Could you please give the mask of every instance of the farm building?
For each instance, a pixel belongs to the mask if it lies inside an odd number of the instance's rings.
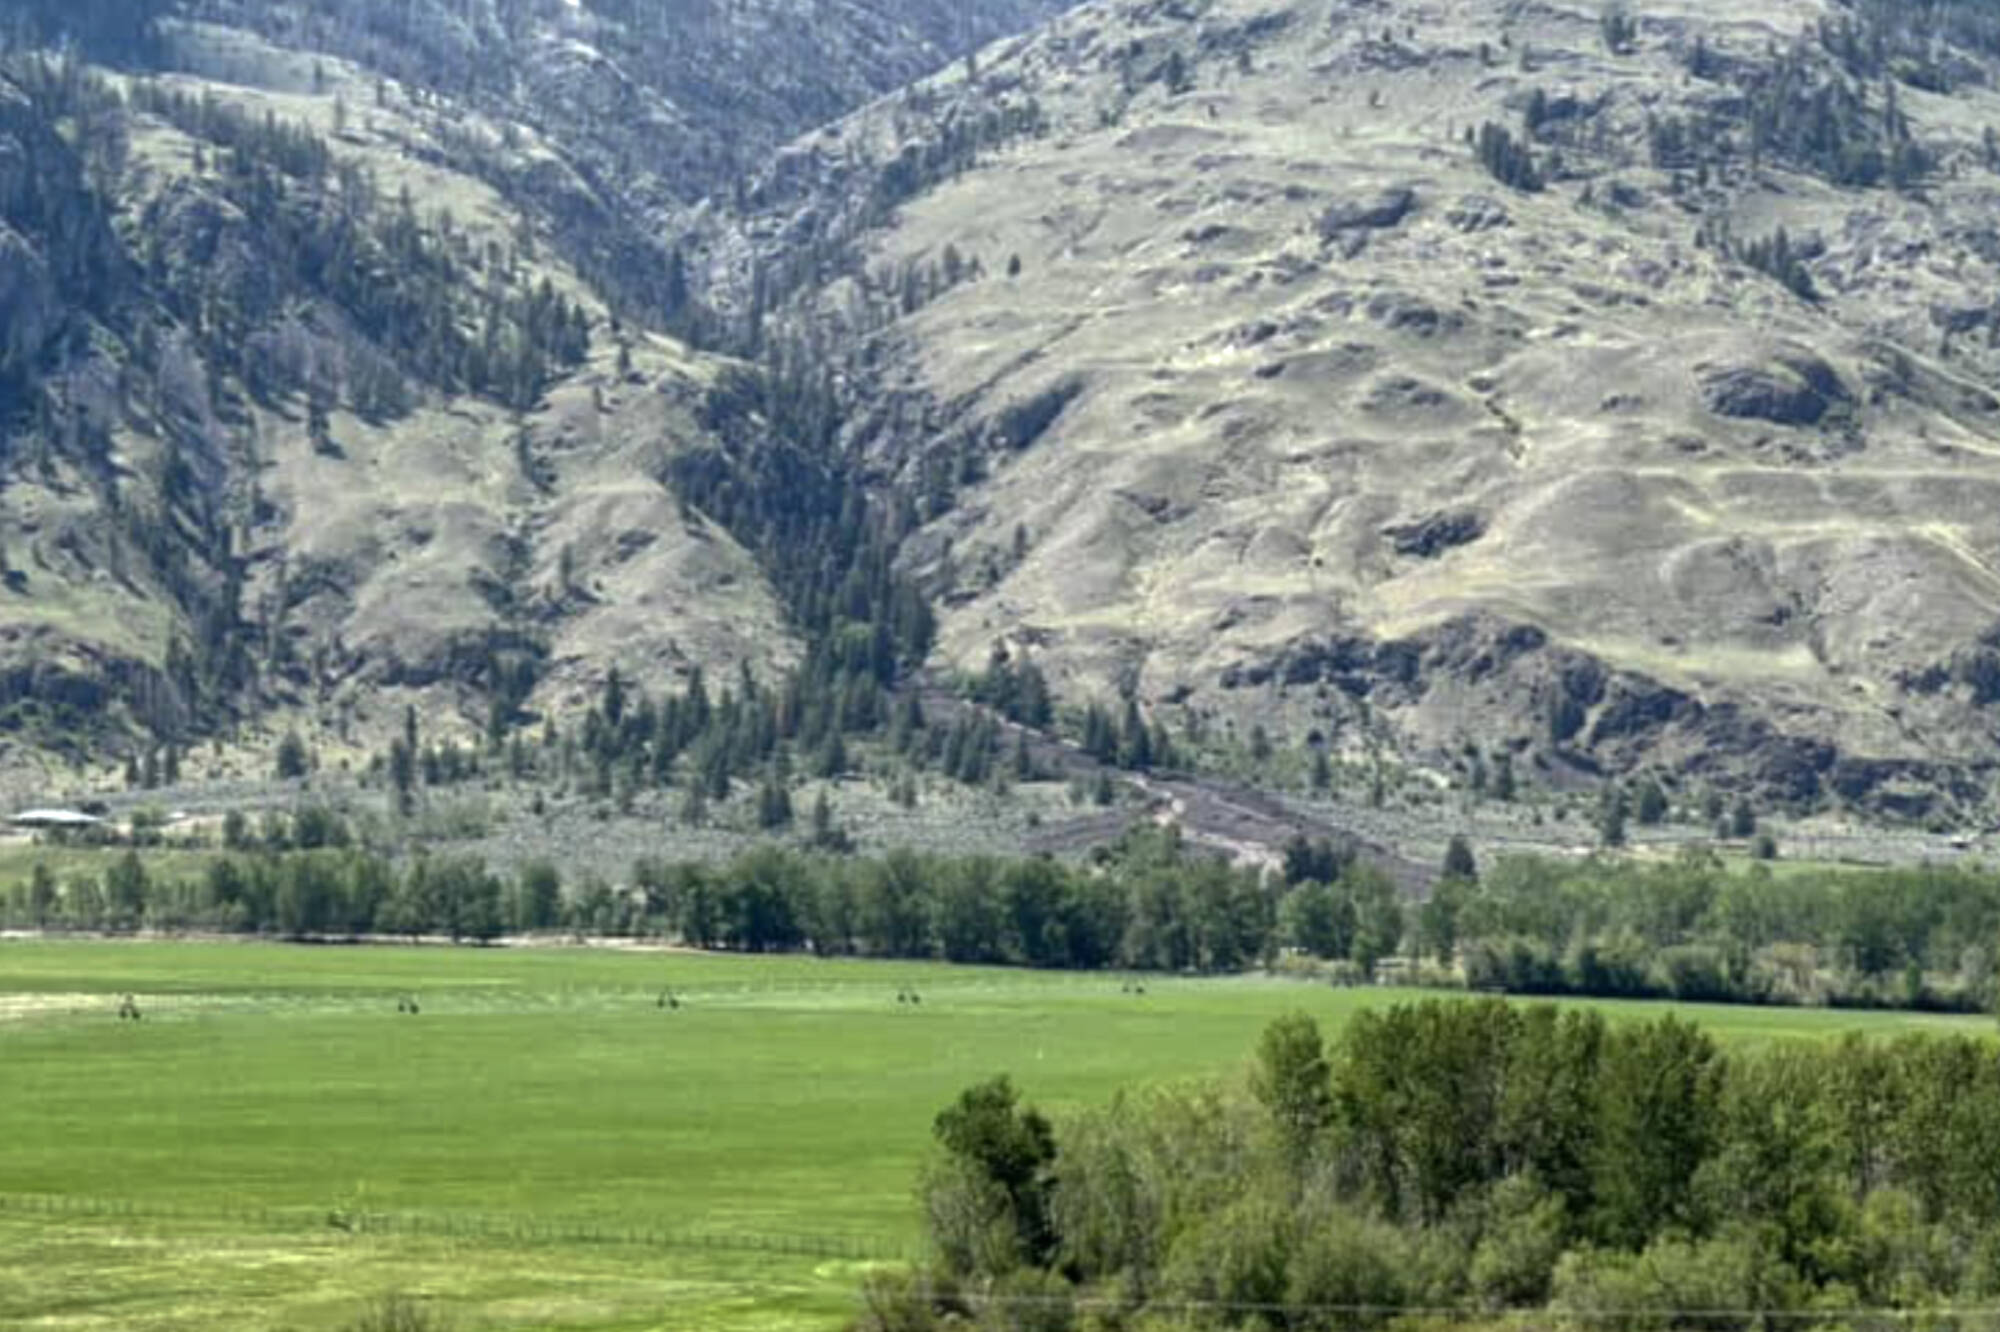
[[[102,826],[102,818],[74,810],[50,809],[32,809],[15,814],[7,821],[15,828],[34,831],[78,831]]]

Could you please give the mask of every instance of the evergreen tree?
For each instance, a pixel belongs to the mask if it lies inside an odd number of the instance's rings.
[[[1746,798],[1739,798],[1731,810],[1729,830],[1731,836],[1739,840],[1751,838],[1758,830],[1758,821],[1754,809]]]
[[[1627,839],[1626,825],[1628,817],[1628,804],[1626,796],[1622,789],[1615,786],[1607,786],[1601,798],[1598,822],[1598,832],[1601,845],[1608,848],[1624,847]]]
[[[1108,714],[1095,700],[1087,706],[1084,719],[1082,745],[1085,752],[1100,763],[1116,763],[1119,756],[1119,740],[1118,729]]]
[[[816,796],[811,814],[811,844],[818,849],[845,853],[852,850],[852,840],[837,826],[832,805],[826,792],[822,789]]]
[[[789,789],[777,774],[773,773],[760,788],[758,799],[758,823],[760,828],[766,831],[773,831],[789,826],[793,820],[793,809]]]
[[[407,818],[414,809],[414,795],[417,772],[417,756],[405,737],[397,737],[391,744],[389,759],[389,772],[399,814]],[[412,728],[406,730],[406,735],[414,733]]]
[[[1273,742],[1261,722],[1252,726],[1249,745],[1251,761],[1260,767],[1269,763],[1274,753]]]
[[[1139,710],[1136,700],[1127,699],[1117,755],[1119,765],[1129,770],[1143,771],[1153,767],[1154,757],[1151,732]]]
[[[1638,21],[1620,0],[1613,0],[1604,10],[1600,23],[1600,32],[1605,51],[1615,55],[1629,54],[1633,48],[1638,32]]]
[[[309,757],[304,743],[296,730],[288,730],[279,745],[276,756],[276,774],[279,780],[289,780],[301,778],[307,775],[309,768]]]
[[[1663,822],[1668,812],[1668,803],[1664,793],[1657,781],[1649,777],[1639,784],[1636,806],[1636,817],[1642,826],[1653,827]]]
[[[832,779],[843,775],[848,771],[850,764],[847,749],[840,729],[835,727],[829,730],[827,741],[820,751],[820,757],[816,767],[816,775],[824,779]]]
[[[607,673],[601,707],[603,718],[613,729],[623,721],[626,702],[626,688],[622,675],[614,664]]]
[[[1476,860],[1469,841],[1463,834],[1455,834],[1450,839],[1441,869],[1445,877],[1474,883],[1478,877]]]

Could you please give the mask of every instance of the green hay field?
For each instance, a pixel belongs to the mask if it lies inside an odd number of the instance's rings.
[[[1003,1071],[1049,1109],[1101,1100],[1120,1086],[1233,1070],[1270,1017],[1302,1007],[1333,1028],[1359,1008],[1412,996],[1267,979],[1148,981],[1144,997],[1121,993],[1121,976],[580,949],[469,949],[19,941],[0,943],[0,1327],[48,1329],[319,1329],[344,1327],[368,1298],[392,1289],[421,1296],[460,1329],[836,1329],[850,1312],[860,1270],[910,1253],[917,1237],[911,1187],[935,1111],[967,1083]],[[1731,1042],[1929,1028],[1988,1031],[1986,1020],[1728,1008],[1689,1010]],[[144,1021],[118,1021],[115,996],[136,994]],[[1662,1006],[1604,1005],[1615,1016],[1658,1014]],[[665,986],[683,1001],[678,1012],[657,1006]],[[398,1014],[401,995],[416,996],[421,1015]],[[898,1005],[900,988],[915,988],[922,1004]]]

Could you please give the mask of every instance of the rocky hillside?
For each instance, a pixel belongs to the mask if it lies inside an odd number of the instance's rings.
[[[767,669],[798,658],[798,623],[771,583],[776,553],[747,551],[711,515],[747,513],[726,458],[772,435],[756,371],[688,343],[728,351],[734,331],[705,317],[691,289],[677,237],[773,146],[1055,10],[1048,0],[1005,0],[968,9],[934,0],[736,0],[668,5],[623,0],[20,0],[0,21],[0,748],[97,754],[192,741],[277,719],[309,726],[332,756],[397,724],[405,701],[489,730],[595,697],[612,669],[655,688],[695,667]]]
[[[1654,768],[1673,781],[1906,815],[1986,810],[2000,717],[2000,306],[2000,16],[1987,0],[1791,0],[1750,10],[1712,0],[1126,0],[1065,9],[1057,0],[717,0],[670,6],[626,0],[24,0],[0,27],[1,721],[27,747],[148,732],[190,738],[278,715],[365,737],[413,698],[447,701],[469,727],[565,709],[617,667],[637,679],[815,654],[829,683],[932,639],[941,676],[1031,656],[1069,716],[1090,705],[1201,760],[1275,745],[1431,770],[1508,766],[1546,786]]]
[[[408,98],[444,153],[530,215],[606,299],[638,317],[699,333],[699,313],[688,308],[677,239],[710,196],[732,199],[744,178],[786,140],[909,82],[1002,35],[1018,32],[1065,7],[1059,0],[986,0],[974,6],[935,0],[475,0],[182,0],[166,3],[156,58],[202,78],[321,94],[348,72],[357,85],[344,91],[359,120]],[[510,148],[536,141],[550,151],[524,159],[493,151],[495,137]]]
[[[780,661],[792,652],[784,621],[750,558],[724,533],[679,503],[664,479],[676,453],[709,438],[701,417],[719,368],[672,342],[615,325],[601,300],[491,188],[422,156],[423,126],[384,109],[368,127],[342,121],[334,98],[202,84],[176,77],[111,80],[77,67],[26,60],[0,80],[0,293],[4,293],[5,482],[0,491],[0,632],[7,728],[28,744],[117,741],[134,731],[190,739],[275,709],[303,710],[336,730],[391,724],[413,690],[475,720],[598,681],[611,663],[649,679],[691,666]]]
[[[927,497],[929,523],[904,553],[945,604],[939,664],[977,670],[997,645],[1033,651],[1064,702],[1133,694],[1155,715],[1364,754],[1391,747],[1421,760],[1506,748],[1552,782],[1641,768],[1902,813],[1985,802],[2000,717],[2000,324],[1991,295],[2000,276],[2000,15],[1982,0],[1796,0],[1750,8],[1711,0],[1393,3],[1326,0],[1117,0],[1089,5],[792,145],[763,176],[739,225],[707,247],[716,296],[792,356],[841,358],[853,418],[845,445],[878,479]]]

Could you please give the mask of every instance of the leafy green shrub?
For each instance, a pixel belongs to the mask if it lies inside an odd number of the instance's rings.
[[[1564,1250],[1566,1239],[1565,1204],[1561,1198],[1549,1193],[1531,1175],[1516,1175],[1496,1185],[1486,1203],[1483,1233],[1471,1261],[1467,1278],[1482,1301],[1493,1308],[1538,1304],[1546,1300],[1555,1267]]]
[[[1197,1219],[1177,1236],[1166,1260],[1163,1278],[1168,1304],[1275,1306],[1285,1303],[1291,1282],[1292,1240],[1290,1215],[1276,1198],[1254,1192]]]
[[[1383,1312],[1405,1303],[1412,1295],[1403,1276],[1409,1265],[1409,1241],[1391,1224],[1343,1210],[1313,1219],[1293,1249],[1287,1268],[1286,1303],[1301,1312],[1298,1326],[1355,1329],[1376,1326],[1387,1320]]]
[[[1658,988],[1680,1000],[1695,1002],[1724,1001],[1734,996],[1736,992],[1727,958],[1716,948],[1701,944],[1687,944],[1661,950],[1655,964],[1654,981]]]

